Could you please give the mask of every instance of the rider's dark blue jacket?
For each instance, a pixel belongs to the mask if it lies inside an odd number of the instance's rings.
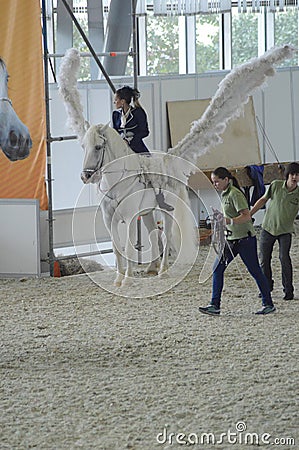
[[[135,108],[131,107],[131,110],[126,121],[125,128],[121,128],[121,118],[122,110],[117,110],[113,111],[112,116],[113,127],[128,143],[134,152],[139,153],[149,153],[149,151],[142,139],[149,135],[149,130],[148,126],[147,117],[145,111],[140,107]]]

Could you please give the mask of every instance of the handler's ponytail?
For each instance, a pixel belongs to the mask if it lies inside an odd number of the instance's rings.
[[[240,190],[242,193],[242,191],[236,177],[233,176],[229,170],[224,167],[219,167],[212,171],[214,175],[221,179],[223,179],[227,177],[230,180],[232,180],[233,186]]]

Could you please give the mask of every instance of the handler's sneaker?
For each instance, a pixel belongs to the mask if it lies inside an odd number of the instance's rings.
[[[209,305],[205,307],[199,307],[199,311],[204,314],[213,315],[220,315],[220,309],[213,305]]]
[[[274,305],[273,306],[267,305],[268,306],[263,306],[263,308],[255,313],[256,314],[260,315],[264,315],[272,313],[276,311],[276,309]]]

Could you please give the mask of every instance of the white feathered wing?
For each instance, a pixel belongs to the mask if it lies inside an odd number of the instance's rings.
[[[77,87],[77,83],[80,66],[80,52],[74,48],[70,48],[66,52],[64,57],[62,58],[58,76],[58,83],[59,91],[63,98],[65,107],[67,114],[67,126],[74,132],[75,132],[81,144],[85,134],[90,125],[85,119],[83,113],[83,108],[80,97],[80,94]]]
[[[168,155],[178,156],[196,165],[201,155],[205,154],[212,148],[222,142],[221,135],[224,131],[228,123],[239,116],[243,110],[244,106],[256,89],[263,85],[268,77],[275,74],[274,66],[293,56],[294,48],[288,45],[280,47],[273,48],[260,57],[255,58],[248,62],[241,65],[233,70],[221,81],[217,90],[205,112],[200,119],[195,121],[192,126],[189,133],[174,147],[168,150]]]

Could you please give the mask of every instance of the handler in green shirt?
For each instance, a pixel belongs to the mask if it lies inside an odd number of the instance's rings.
[[[215,316],[220,314],[221,298],[224,282],[224,273],[227,267],[234,258],[239,255],[251,275],[254,279],[260,291],[262,302],[262,308],[255,313],[262,315],[273,313],[275,310],[267,280],[260,267],[257,252],[257,244],[255,232],[245,196],[241,190],[235,177],[224,167],[218,167],[211,173],[211,179],[215,188],[221,195],[221,199],[223,215],[219,212],[219,219],[225,222],[227,230],[227,236],[224,250],[222,255],[218,255],[214,263],[212,293],[211,302],[206,306],[198,308],[201,313]]]
[[[276,180],[271,183],[266,193],[255,204],[250,212],[252,216],[270,200],[269,206],[266,211],[262,224],[262,229],[260,239],[260,257],[262,269],[269,282],[270,289],[273,290],[274,282],[272,276],[271,261],[274,243],[278,240],[279,248],[279,256],[281,264],[282,276],[282,282],[285,300],[291,300],[294,298],[293,275],[292,263],[290,253],[292,238],[292,233],[294,233],[294,222],[299,210],[299,163],[293,162],[286,167],[285,181],[280,180]]]

